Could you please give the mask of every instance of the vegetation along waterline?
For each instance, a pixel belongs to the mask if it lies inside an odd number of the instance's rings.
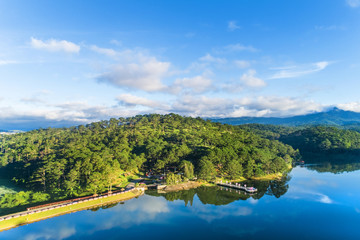
[[[5,194],[0,201],[0,207],[5,208],[10,208],[32,204],[98,193],[105,191],[111,191],[113,187],[128,181],[129,176],[141,173],[151,176],[160,178],[167,174],[167,181],[182,181],[196,177],[208,181],[214,181],[217,176],[226,179],[234,179],[258,177],[285,172],[291,166],[292,160],[300,158],[299,153],[290,146],[277,141],[263,138],[258,135],[235,126],[225,125],[204,120],[200,118],[183,117],[175,114],[162,115],[152,114],[126,118],[115,119],[67,128],[52,128],[35,130],[18,134],[1,136],[0,145],[1,174],[32,193],[19,195]]]
[[[162,115],[152,114],[123,119],[113,119],[76,127],[55,129],[41,129],[28,132],[2,136],[0,156],[1,174],[9,179],[26,191],[2,194],[0,202],[3,213],[20,212],[29,207],[82,196],[91,195],[122,188],[133,178],[142,177],[144,183],[166,184],[165,191],[175,191],[199,187],[204,184],[214,183],[223,181],[240,182],[250,180],[271,180],[283,178],[283,174],[290,170],[293,162],[301,159],[301,153],[305,156],[307,152],[325,154],[343,153],[349,151],[356,154],[358,147],[358,133],[350,130],[343,130],[333,127],[312,126],[308,127],[286,127],[254,124],[237,126],[225,125],[208,121],[198,118],[183,117],[174,114]],[[26,219],[26,223],[69,212],[63,205],[59,210],[49,209],[44,213],[29,217],[18,215],[13,219],[4,219],[0,225],[6,228],[19,225]],[[85,205],[89,207],[99,204],[93,199]],[[82,204],[71,211],[83,209]],[[189,181],[197,178],[197,182]]]
[[[17,213],[2,217],[0,217],[0,231],[1,231],[27,224],[49,218],[69,213],[104,205],[111,203],[116,202],[127,200],[141,195],[145,192],[140,188],[125,191],[103,196],[98,196],[85,199],[80,199],[75,201],[63,203],[63,202],[56,204],[52,204],[49,206],[39,208],[31,209],[27,211]]]

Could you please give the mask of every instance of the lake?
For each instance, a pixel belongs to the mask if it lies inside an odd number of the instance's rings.
[[[328,164],[297,166],[281,181],[247,182],[259,188],[259,192],[253,196],[238,191],[217,187],[205,187],[172,193],[161,193],[150,191],[144,196],[121,203],[97,209],[82,211],[45,220],[6,231],[0,233],[0,239],[24,239],[29,240],[52,239],[158,239],[287,239],[358,239],[360,235],[360,179],[359,164]]]

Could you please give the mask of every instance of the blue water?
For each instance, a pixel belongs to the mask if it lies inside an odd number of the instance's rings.
[[[272,186],[273,190],[268,189],[258,195],[250,196],[242,193],[216,188],[204,188],[190,192],[182,192],[170,194],[159,194],[149,191],[149,195],[145,195],[108,208],[95,211],[87,210],[57,217],[23,226],[0,233],[0,239],[24,239],[29,240],[52,239],[163,239],[308,239],[360,239],[360,233],[360,180],[360,171],[344,172],[336,174],[328,172],[321,173],[304,167],[295,167],[286,181]],[[272,194],[277,185],[281,185],[281,194]]]

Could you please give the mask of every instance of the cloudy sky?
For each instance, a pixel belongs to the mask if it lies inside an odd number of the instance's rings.
[[[289,116],[324,110],[332,106],[360,112],[360,0],[258,0],[214,1],[205,0],[153,1],[83,1],[1,0],[0,5],[0,128],[15,129],[26,129],[51,126],[76,125],[116,117],[123,117],[146,113],[177,113],[182,115],[208,117],[270,116]]]

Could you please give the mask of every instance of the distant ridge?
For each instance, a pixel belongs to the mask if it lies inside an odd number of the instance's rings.
[[[0,136],[2,134],[9,135],[23,132],[25,131],[19,130],[2,130],[1,128],[0,132]]]
[[[265,124],[280,125],[290,126],[311,125],[332,125],[336,126],[355,125],[360,125],[360,113],[349,111],[342,110],[335,107],[328,111],[308,114],[290,117],[279,118],[273,117],[245,117],[229,118],[225,118],[211,119],[212,121],[217,122],[233,125],[237,125],[253,123]]]

